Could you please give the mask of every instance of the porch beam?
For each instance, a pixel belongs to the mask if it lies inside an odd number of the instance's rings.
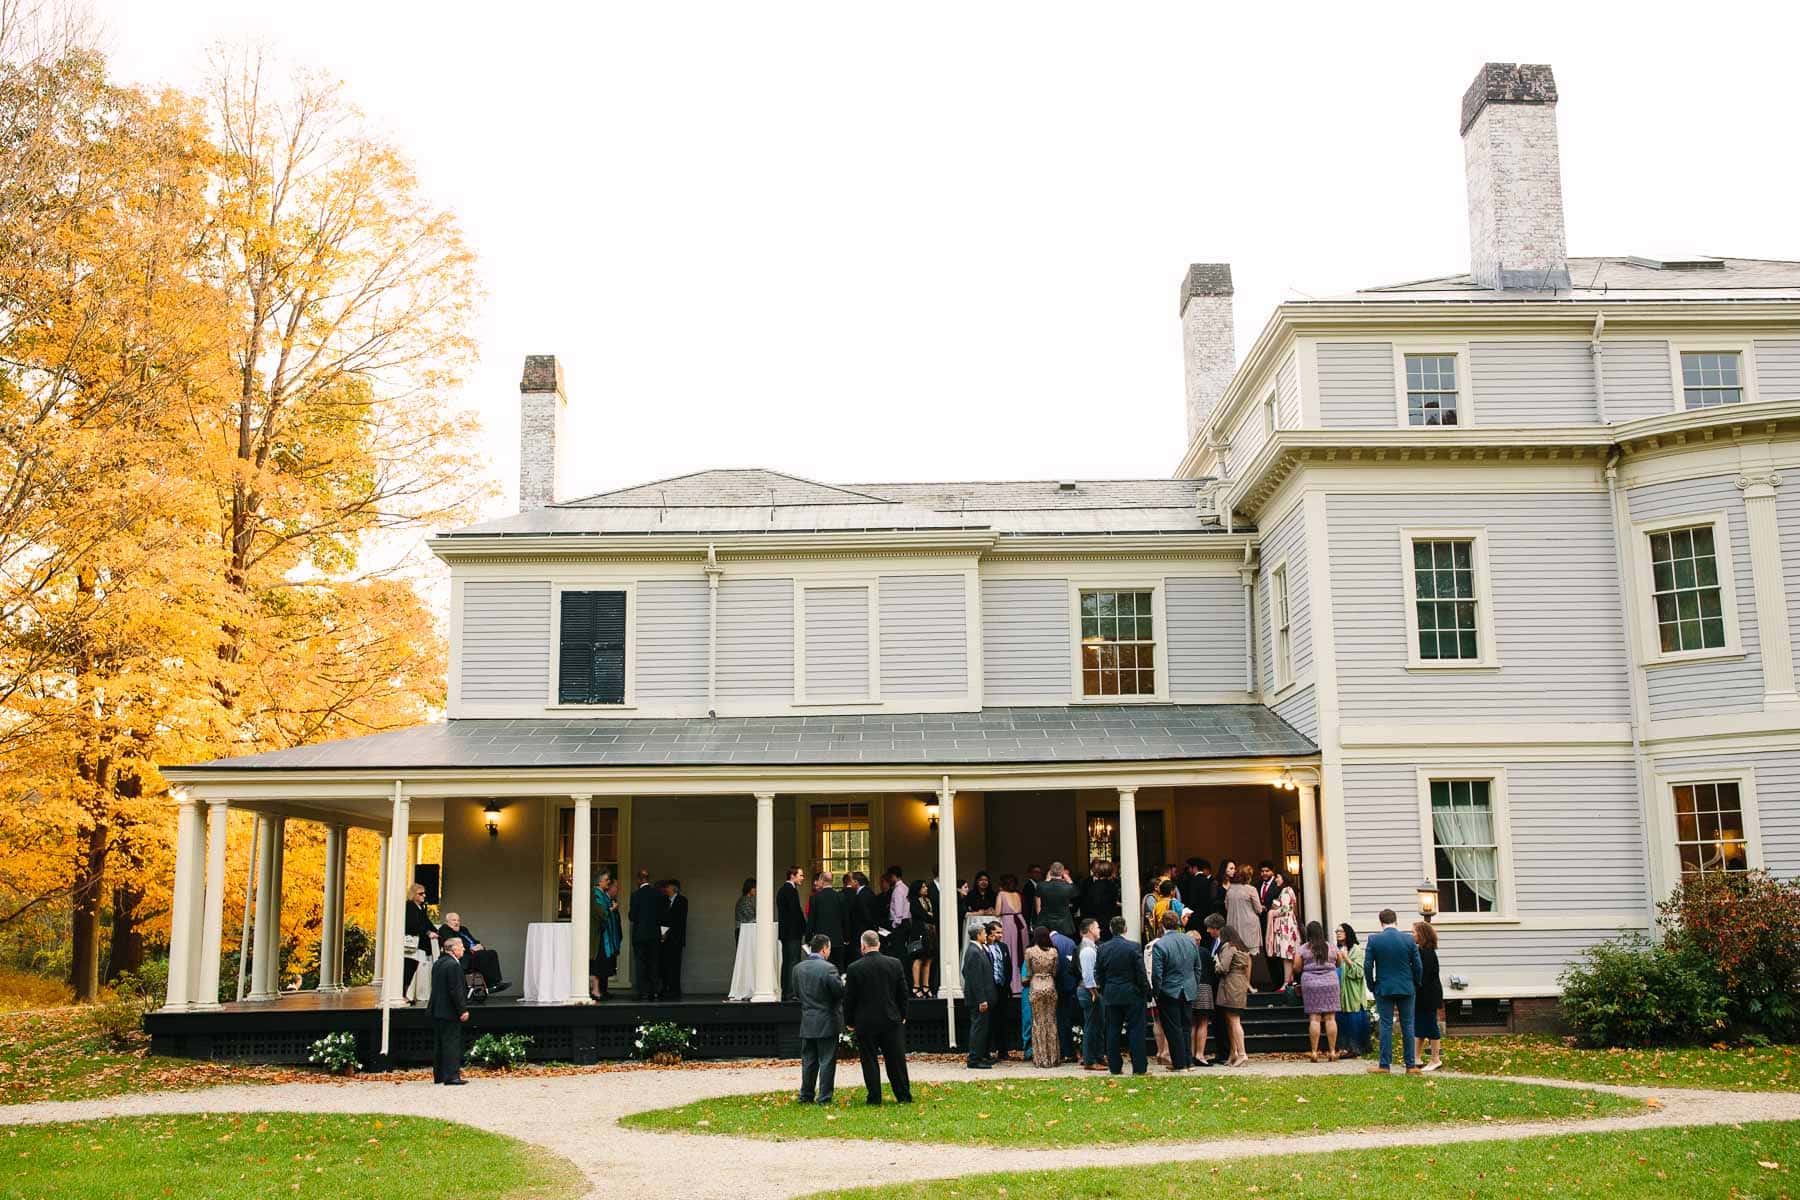
[[[344,848],[347,830],[342,824],[331,823],[326,825],[322,917],[318,990],[322,992],[341,991],[341,966],[343,955]]]
[[[1135,801],[1137,785],[1120,785],[1118,789],[1119,807],[1120,878],[1123,913],[1127,923],[1127,936],[1133,940],[1141,940],[1142,922],[1141,885]]]
[[[165,1008],[172,1010],[186,1010],[192,997],[192,966],[197,949],[191,936],[204,848],[198,799],[186,792],[176,792],[178,810],[174,892],[172,897],[169,971]]]
[[[591,866],[592,794],[576,794],[571,796],[573,804],[571,895],[571,918],[570,995],[572,1004],[590,1004],[588,951],[593,902]]]
[[[939,809],[938,844],[938,919],[940,944],[938,950],[940,982],[939,999],[952,1000],[962,995],[960,970],[961,934],[957,900],[957,866],[955,836],[955,791],[952,787],[950,776],[941,776],[937,790]],[[954,1038],[954,1022],[950,1027]]]
[[[376,927],[375,925],[371,984],[375,987],[378,996],[384,994],[383,989],[385,974],[387,940],[388,884],[391,865],[390,834],[384,830],[379,836]]]
[[[227,800],[216,799],[207,801],[207,854],[198,979],[190,1002],[195,1009],[215,1009],[219,1007],[228,824],[229,811]]]
[[[397,781],[392,785],[392,813],[388,844],[389,871],[384,890],[387,902],[385,917],[386,944],[384,950],[382,1005],[386,1008],[400,1007],[406,1003],[403,992],[402,944],[406,889],[409,885],[411,873],[405,860],[409,846],[409,801],[404,785]]]
[[[776,963],[777,939],[775,908],[774,792],[759,792],[755,794],[756,816],[756,905],[754,1002],[771,1003],[779,1000],[777,985],[779,971]]]
[[[1326,916],[1322,907],[1323,895],[1319,841],[1319,828],[1316,787],[1313,783],[1302,782],[1297,784],[1300,815],[1300,838],[1302,901],[1305,920],[1325,922]]]
[[[274,960],[278,956],[280,887],[278,876],[278,858],[284,830],[283,818],[259,814],[257,818],[259,828],[256,896],[252,958],[250,1000],[256,1001],[274,999],[278,975]]]

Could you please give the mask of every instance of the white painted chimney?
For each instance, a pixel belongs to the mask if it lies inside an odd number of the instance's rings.
[[[1461,132],[1464,142],[1472,275],[1478,286],[1493,289],[1557,290],[1569,287],[1555,107],[1558,95],[1550,65],[1485,63],[1462,99]]]
[[[1191,265],[1182,284],[1180,313],[1182,321],[1186,396],[1186,431],[1190,445],[1199,433],[1236,372],[1233,318],[1233,285],[1229,263],[1200,263]]]
[[[520,452],[519,507],[522,513],[552,505],[558,497],[560,454],[566,405],[562,373],[555,355],[526,355],[520,386]]]

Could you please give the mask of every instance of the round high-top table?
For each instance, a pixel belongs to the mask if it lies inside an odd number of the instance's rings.
[[[571,978],[573,950],[572,943],[572,925],[567,922],[537,922],[528,924],[524,963],[522,999],[524,1003],[547,1004],[570,1003],[576,999],[572,990]]]

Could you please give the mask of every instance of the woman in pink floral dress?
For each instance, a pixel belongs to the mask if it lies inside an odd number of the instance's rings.
[[[1293,960],[1301,941],[1296,912],[1297,899],[1293,890],[1278,872],[1275,877],[1277,889],[1266,918],[1267,932],[1265,947],[1271,967],[1276,960],[1281,961],[1284,972],[1284,982],[1280,990],[1286,993],[1293,985]]]

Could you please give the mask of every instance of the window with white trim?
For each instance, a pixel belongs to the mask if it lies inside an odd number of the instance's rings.
[[[1286,563],[1275,567],[1271,573],[1271,592],[1275,684],[1278,690],[1292,682],[1292,651],[1289,583]]]
[[[1156,692],[1155,665],[1154,592],[1147,590],[1083,590],[1080,594],[1080,644],[1082,695],[1088,697],[1113,696],[1154,696]]]
[[[1653,604],[1660,650],[1665,654],[1724,648],[1728,641],[1714,527],[1709,523],[1649,533]]]
[[[1741,353],[1736,351],[1684,351],[1680,355],[1684,408],[1691,410],[1743,403],[1745,387]]]
[[[1409,353],[1403,356],[1406,385],[1406,418],[1409,426],[1454,426],[1458,424],[1457,356],[1453,354]]]
[[[1488,913],[1496,911],[1499,898],[1500,850],[1490,779],[1483,778],[1429,780],[1431,834],[1440,913]]]
[[[1679,782],[1672,787],[1677,857],[1683,877],[1741,872],[1749,870],[1749,850],[1743,801],[1738,780]]]
[[[1272,436],[1279,428],[1279,418],[1277,393],[1273,390],[1268,393],[1263,403],[1265,434]]]
[[[1473,538],[1450,538],[1412,541],[1412,563],[1417,657],[1424,661],[1479,661],[1482,656]]]

